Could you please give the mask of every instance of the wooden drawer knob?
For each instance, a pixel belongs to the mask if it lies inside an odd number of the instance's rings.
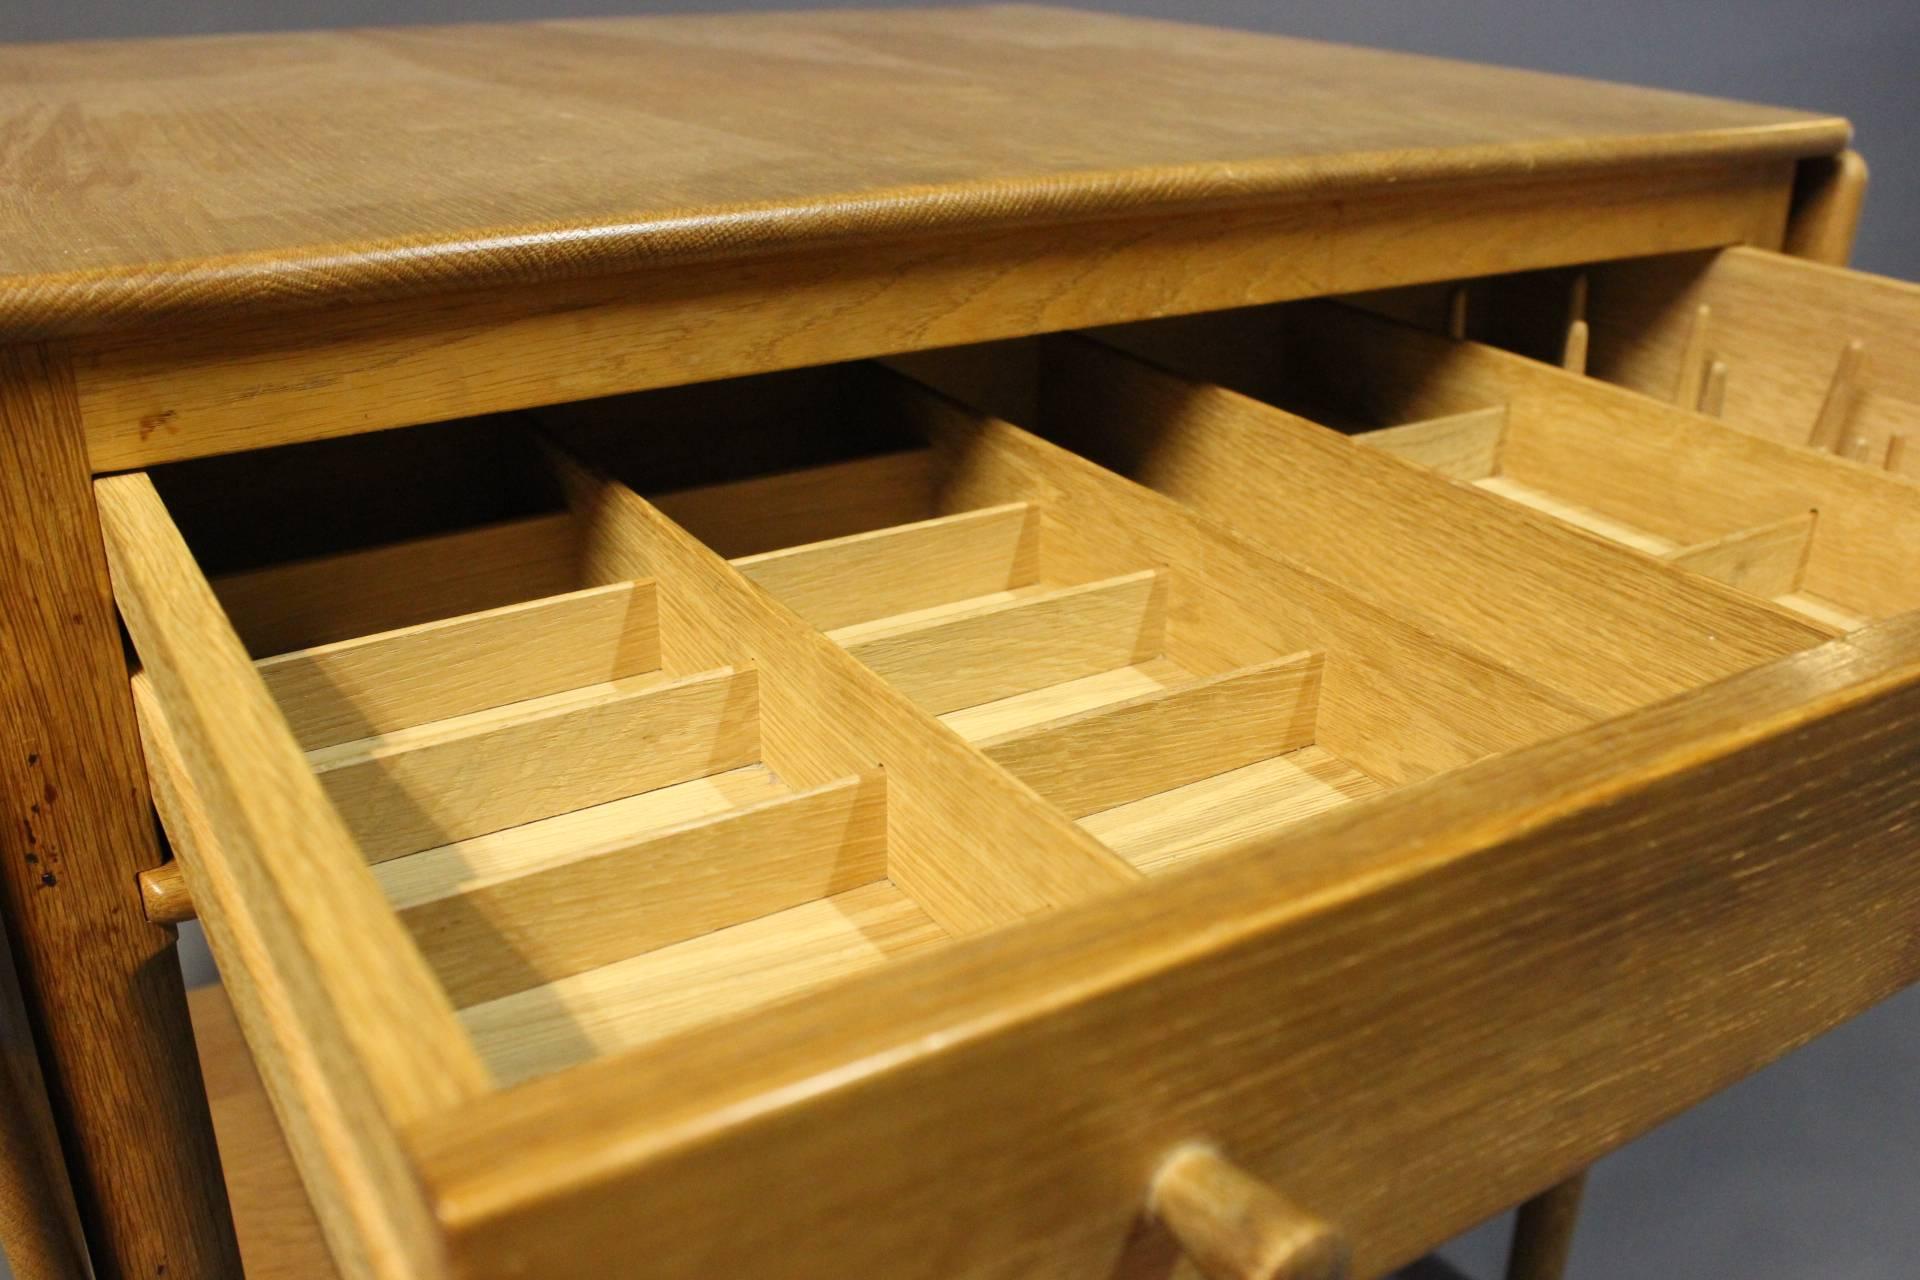
[[[1347,1248],[1338,1233],[1208,1147],[1196,1143],[1179,1148],[1159,1167],[1149,1197],[1149,1212],[1167,1226],[1197,1270],[1211,1280],[1344,1280],[1348,1272]]]

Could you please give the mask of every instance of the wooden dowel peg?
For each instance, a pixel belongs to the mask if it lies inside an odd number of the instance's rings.
[[[1698,406],[1706,372],[1708,344],[1711,326],[1711,306],[1701,303],[1696,309],[1683,349],[1674,400],[1679,406],[1691,410]]]
[[[1586,1176],[1583,1171],[1527,1201],[1519,1209],[1511,1244],[1506,1280],[1561,1280],[1568,1260]]]
[[[1855,434],[1849,438],[1842,455],[1855,461],[1870,462],[1871,446],[1867,436]]]
[[[1891,434],[1887,441],[1884,457],[1884,470],[1897,471],[1901,469],[1907,444],[1907,437],[1903,434]]]
[[[177,861],[169,861],[138,876],[142,904],[149,922],[161,925],[176,925],[197,917],[191,893]]]
[[[1576,319],[1569,324],[1562,352],[1561,364],[1564,369],[1577,374],[1586,374],[1590,334],[1588,322],[1583,319]]]
[[[1851,413],[1855,384],[1864,360],[1865,346],[1861,340],[1856,339],[1849,342],[1839,357],[1819,413],[1808,439],[1810,446],[1838,453],[1842,441],[1846,422]]]
[[[1723,417],[1728,368],[1724,361],[1714,360],[1709,363],[1698,406],[1699,412],[1716,417]]]
[[[1348,1273],[1347,1247],[1337,1232],[1204,1144],[1191,1144],[1179,1148],[1163,1162],[1154,1179],[1148,1202],[1149,1212],[1169,1229],[1197,1270],[1209,1280],[1344,1280]]]
[[[1447,329],[1448,336],[1457,341],[1465,339],[1467,334],[1468,314],[1468,288],[1464,285],[1454,287],[1449,297]]]

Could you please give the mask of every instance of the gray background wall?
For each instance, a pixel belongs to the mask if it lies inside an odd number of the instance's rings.
[[[1617,1280],[1645,1276],[1887,1280],[1920,1275],[1920,997],[1917,988],[1605,1160],[1595,1171],[1570,1272],[1571,1280]],[[1920,3],[1911,0],[1700,0],[1620,0],[1601,6],[1586,0],[1296,0],[1268,5],[1249,0],[1083,0],[1083,6],[1444,55],[1818,109],[1850,117],[1875,174],[1854,263],[1863,268],[1920,280]],[[0,40],[39,40],[697,9],[810,7],[791,3],[637,3],[632,0],[421,0],[405,5],[366,0],[6,0],[0,7]],[[1475,1278],[1498,1276],[1506,1223],[1498,1219],[1448,1246],[1446,1257]],[[189,975],[209,977],[203,948],[188,945]]]

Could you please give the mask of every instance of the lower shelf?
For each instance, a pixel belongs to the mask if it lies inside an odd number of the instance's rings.
[[[336,1280],[337,1273],[307,1196],[223,989],[213,985],[189,992],[190,1013],[247,1280]]]

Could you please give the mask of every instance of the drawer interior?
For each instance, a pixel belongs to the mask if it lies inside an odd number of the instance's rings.
[[[1621,260],[1355,295],[1352,302],[1436,333],[1455,333],[1553,364],[1575,363],[1579,371],[1780,444],[1809,448],[1908,479],[1920,479],[1920,381],[1913,356],[1920,317],[1920,285],[1745,247]]]
[[[293,741],[495,1078],[507,1083],[728,1017],[978,931],[903,866],[927,855],[914,818],[925,788],[958,786],[949,768],[902,771],[893,745],[834,689],[794,682],[781,657],[741,647],[714,610],[757,587],[780,628],[832,645],[920,713],[885,712],[915,751],[1024,788],[1010,815],[1047,813],[1067,872],[1040,871],[1051,901],[1158,874],[1413,780],[1580,724],[1593,712],[1466,645],[1417,627],[1331,581],[1201,525],[1185,512],[1015,428],[985,423],[901,376],[868,366],[565,408],[473,429],[430,428],[280,451],[237,494],[233,460],[181,464],[152,474]],[[566,505],[567,457],[596,458],[697,572],[628,574],[591,509]],[[650,443],[704,422],[754,459],[704,471],[667,463]],[[452,475],[465,493],[458,506],[410,501]],[[839,391],[853,379],[870,420],[849,423]],[[988,913],[1011,924],[1033,903]],[[314,477],[357,476],[350,492]]]
[[[1390,492],[1432,495],[1431,486],[1408,491],[1393,466],[1331,443],[1340,436],[1383,454],[1689,573],[1706,576],[1828,635],[1920,606],[1920,488],[1899,477],[1737,431],[1721,423],[1494,347],[1421,327],[1421,319],[1445,326],[1444,289],[1360,298],[1364,305],[1319,301],[1147,323],[991,352],[944,353],[907,362],[961,394],[1039,423],[1044,434],[1204,509],[1297,549],[1312,540],[1315,525],[1345,530],[1382,522],[1374,510]],[[1454,550],[1415,547],[1405,555],[1435,559],[1432,573],[1417,576],[1409,563],[1381,568],[1375,577],[1399,576],[1407,605],[1431,594]],[[1276,511],[1243,476],[1249,465],[1276,487],[1311,469],[1320,483]],[[1556,614],[1576,613],[1602,590],[1596,583],[1583,600],[1553,602]],[[1228,459],[1215,446],[1234,431],[1244,446]],[[1471,520],[1474,502],[1456,492],[1451,509]],[[1150,395],[1163,402],[1144,412],[1134,407]]]
[[[1348,562],[1308,548],[1261,546],[1018,428],[968,411],[908,377],[871,366],[843,366],[568,406],[460,428],[421,428],[256,455],[239,488],[233,458],[178,464],[152,474],[303,757],[496,1078],[510,1082],[722,1019],[974,932],[902,867],[900,807],[943,779],[903,776],[881,744],[818,689],[769,688],[778,666],[724,634],[711,575],[777,603],[778,626],[830,643],[921,713],[902,721],[918,749],[935,740],[979,776],[1014,777],[1052,818],[1084,890],[1163,872],[1490,754],[1552,736],[1605,713],[1585,666],[1610,657],[1581,614],[1457,634],[1445,612],[1397,608],[1340,580]],[[1361,440],[1427,439],[1405,453],[1454,480],[1533,479],[1510,468],[1512,420],[1479,389],[1423,391],[1397,326],[1357,312],[1284,309],[1260,340],[1325,378],[1278,376],[1248,385],[1347,430],[1419,416]],[[1619,555],[1606,570],[1661,609],[1647,635],[1671,664],[1655,677],[1678,687],[1819,635],[1696,586],[1691,576]],[[1132,452],[1102,458],[1153,483],[1162,446],[1109,416],[1079,419],[1059,406],[1111,408],[1086,382],[1162,376],[1154,365],[1077,337],[1050,353],[995,352],[1003,378],[1044,368],[1041,419],[1078,440],[1077,419]],[[624,573],[601,518],[579,503],[576,459],[592,459],[683,557],[712,559],[699,574]],[[1372,562],[1417,554],[1421,540],[1484,538],[1471,518],[1437,506],[1419,527],[1356,521],[1343,530]],[[1589,588],[1552,559],[1554,525],[1518,525],[1514,569],[1577,599]],[[1275,457],[1271,441],[1323,430],[1286,415],[1248,456]],[[1810,514],[1789,504],[1777,522],[1805,542]],[[1180,332],[1128,342],[1178,357]],[[1443,496],[1453,482],[1407,468],[1412,484]],[[1706,618],[1715,642],[1688,642]]]
[[[242,1023],[297,1056],[372,1032],[323,1010],[288,1031],[303,986],[372,982],[364,957],[302,922],[310,909],[386,957],[377,982],[407,988],[389,1035],[435,1042],[451,1073],[404,1046],[386,1067],[442,1111],[467,1056],[492,1090],[705,1028],[1241,849],[1269,848],[1397,790],[1815,645],[1842,624],[1737,574],[1713,575],[1483,484],[1496,478],[1558,494],[1521,441],[1535,413],[1517,355],[1444,340],[1351,308],[1292,307],[712,384],[170,466],[98,482],[118,595],[143,664],[135,686],[156,797],[224,971],[264,990]],[[1828,512],[1794,498],[1641,529],[1685,547],[1747,534],[1765,515],[1800,539],[1801,574],[1810,574]],[[297,1148],[312,1185],[352,1186],[385,1147],[340,1156],[322,1132]],[[342,1086],[295,1072],[296,1111]],[[1501,363],[1469,377],[1427,343]],[[297,821],[298,856],[278,852],[269,828]]]

